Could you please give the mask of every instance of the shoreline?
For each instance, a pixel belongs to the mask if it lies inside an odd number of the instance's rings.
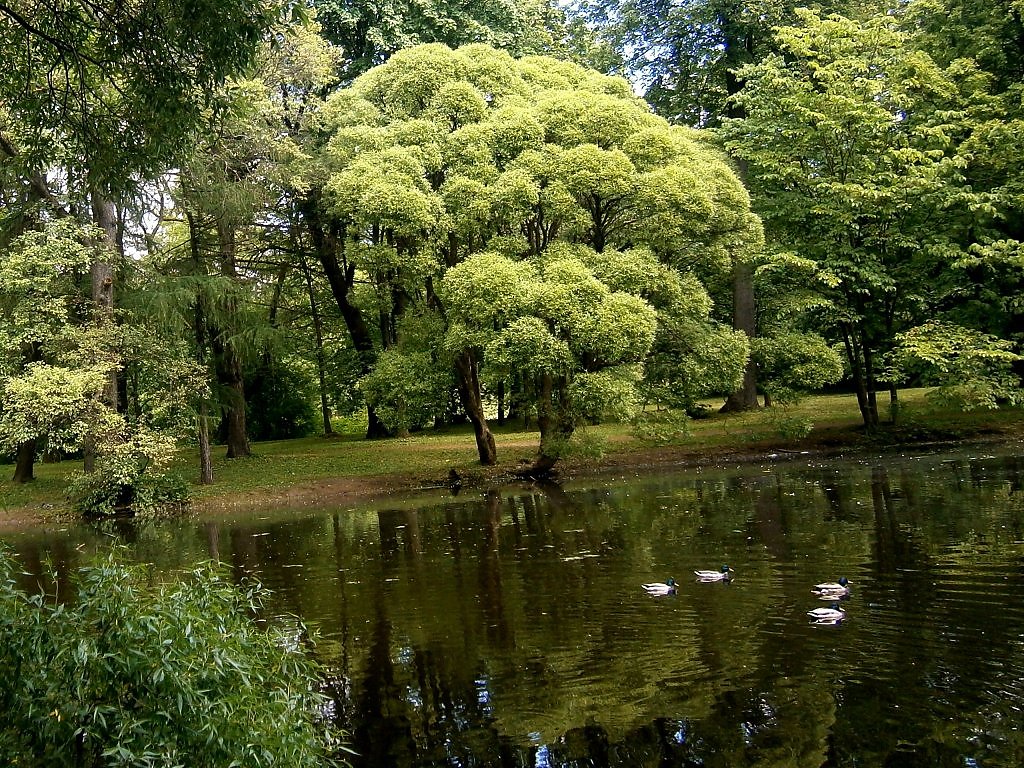
[[[870,441],[860,433],[845,432],[814,435],[794,440],[779,440],[710,447],[693,444],[632,448],[610,452],[599,458],[569,458],[560,465],[552,479],[556,484],[579,482],[629,474],[637,477],[662,470],[674,471],[701,468],[752,465],[769,461],[774,463],[813,458],[839,458],[910,450],[923,453],[936,450],[985,445],[1024,446],[1024,436],[1010,428],[1004,432],[978,434],[957,439]],[[426,477],[421,473],[399,472],[298,480],[289,486],[219,493],[194,499],[181,517],[201,519],[227,514],[278,509],[283,511],[373,504],[385,501],[398,502],[446,490],[455,495],[446,476]],[[81,521],[65,507],[47,503],[0,510],[0,534],[74,524]],[[458,475],[461,492],[480,492],[494,489],[534,487],[538,484],[515,475],[515,466],[502,464],[493,467],[475,466]]]

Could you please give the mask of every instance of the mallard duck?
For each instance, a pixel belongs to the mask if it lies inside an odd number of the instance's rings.
[[[674,594],[677,589],[677,584],[674,578],[669,578],[665,583],[648,583],[642,584],[643,589],[650,595],[660,596]]]
[[[827,608],[817,608],[807,611],[807,615],[817,624],[836,624],[842,621],[845,617],[845,612],[840,609],[837,604]]]
[[[845,576],[839,578],[838,582],[831,582],[821,583],[814,586],[811,591],[823,599],[833,599],[846,597],[849,593],[848,580]]]
[[[713,581],[730,581],[733,571],[728,565],[723,565],[719,571],[707,570],[695,570],[694,573],[699,580],[708,582]]]

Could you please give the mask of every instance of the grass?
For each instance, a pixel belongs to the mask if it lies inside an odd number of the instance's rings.
[[[923,390],[902,390],[899,424],[864,433],[856,401],[852,395],[820,395],[807,398],[794,406],[724,416],[715,411],[720,402],[707,402],[709,416],[691,421],[689,437],[659,447],[635,438],[629,425],[609,424],[586,428],[587,439],[604,446],[604,458],[573,457],[563,464],[568,473],[584,473],[602,466],[657,464],[660,460],[694,461],[777,450],[808,448],[856,449],[980,438],[1014,439],[1024,435],[1024,409],[964,412],[931,407]],[[472,481],[482,482],[509,472],[534,455],[538,434],[508,426],[494,428],[500,466],[493,469],[479,466],[470,427],[426,431],[408,438],[372,441],[362,440],[360,426],[350,423],[342,435],[256,443],[252,458],[226,460],[221,448],[214,453],[215,486],[193,488],[197,500],[205,503],[241,495],[269,494],[321,483],[358,482],[381,489],[405,489],[444,482],[451,468]],[[36,482],[19,486],[8,481],[13,468],[7,467],[0,485],[0,511],[29,507],[63,506],[62,490],[69,474],[81,468],[79,461],[37,465]],[[197,475],[195,449],[183,449],[176,469],[187,478]]]

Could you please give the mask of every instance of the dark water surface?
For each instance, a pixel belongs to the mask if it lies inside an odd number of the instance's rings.
[[[390,508],[301,511],[202,523],[149,524],[117,531],[138,557],[169,571],[212,556],[229,564],[236,577],[255,576],[274,591],[270,612],[297,615],[320,630],[315,653],[331,668],[337,719],[349,730],[363,766],[1023,766],[1024,758],[1024,457],[1003,452],[998,455],[891,456],[843,462],[803,461],[608,482],[599,487],[529,488],[395,504]],[[110,532],[73,528],[54,534],[7,537],[32,571],[48,558],[65,571],[111,539]],[[835,626],[812,626],[805,611],[822,605],[809,588],[843,575],[852,581],[845,621]],[[725,562],[736,571],[733,583],[698,583],[693,569],[718,569]],[[639,585],[673,576],[681,583],[674,596],[650,598]]]

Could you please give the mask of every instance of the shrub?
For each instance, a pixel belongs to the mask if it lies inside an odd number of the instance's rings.
[[[189,501],[190,491],[187,481],[177,475],[165,471],[174,449],[174,439],[145,430],[140,430],[128,440],[107,446],[104,452],[97,456],[94,472],[73,474],[65,494],[74,510],[86,518],[98,518],[129,510],[135,515],[149,515],[166,510],[178,510]]]
[[[199,567],[178,583],[154,586],[146,568],[122,563],[117,554],[80,571],[73,583],[77,593],[71,603],[59,603],[43,595],[24,593],[15,586],[12,576],[18,569],[7,555],[0,551],[0,705],[0,764],[48,768],[110,766],[189,766],[193,768],[266,765],[309,766],[330,765],[336,744],[322,722],[326,701],[317,689],[317,668],[298,645],[305,629],[297,623],[264,631],[250,617],[260,606],[262,591],[258,586],[244,592],[225,581],[210,566]]]

